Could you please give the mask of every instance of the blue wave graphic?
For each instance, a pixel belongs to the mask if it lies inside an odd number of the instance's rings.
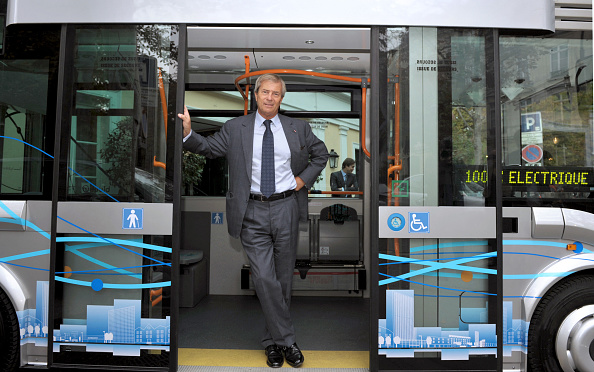
[[[171,281],[165,282],[150,283],[132,284],[122,284],[106,283],[102,283],[102,288],[115,289],[146,289],[166,287],[171,286]],[[92,287],[93,283],[92,282],[77,280],[56,276],[54,280],[66,283],[73,284],[81,286],[85,286]]]
[[[378,273],[387,278],[379,281],[379,286],[402,281],[445,290],[459,291],[463,290],[416,282],[408,279],[417,276],[453,278],[460,278],[460,274],[437,271],[444,269],[462,272],[463,271],[475,273],[473,278],[480,279],[487,279],[488,275],[497,275],[497,270],[464,265],[466,264],[498,256],[496,252],[460,252],[438,252],[442,255],[454,255],[454,257],[438,258],[425,260],[384,254],[379,254],[379,258],[390,262],[378,264],[382,266],[404,264],[425,265],[423,269],[414,270],[402,275],[394,276],[382,273]],[[441,244],[435,244],[411,248],[411,257],[413,252],[425,252],[438,249],[468,246],[484,245],[487,241],[466,241]],[[574,271],[555,272],[528,274],[511,274],[503,275],[503,280],[530,280],[542,277],[565,277],[574,273]],[[566,248],[568,243],[560,242],[525,240],[505,240],[503,245],[532,245]],[[579,259],[594,262],[594,259],[583,258],[576,255],[565,257],[557,257],[539,254],[523,252],[504,252],[505,255],[523,255],[541,257],[554,260],[571,259]],[[464,290],[465,292],[493,296],[498,294]],[[473,255],[455,259],[459,255],[473,254]],[[503,296],[507,298],[517,298],[526,296]],[[588,249],[583,249],[581,253],[592,253]]]
[[[125,275],[140,279],[142,278],[142,274],[131,272],[124,269],[160,266],[170,266],[172,265],[134,251],[124,246],[136,247],[156,251],[171,253],[172,249],[168,247],[153,245],[134,240],[117,239],[105,238],[84,229],[77,225],[58,216],[59,219],[76,227],[82,231],[92,235],[92,237],[57,237],[55,242],[86,242],[90,244],[70,245],[66,244],[65,250],[74,254],[96,265],[105,268],[97,270],[84,270],[69,272],[68,273],[104,275]],[[158,264],[142,265],[124,268],[114,266],[100,260],[94,258],[80,251],[82,249],[101,247],[99,246],[116,246],[128,252],[148,259]],[[0,206],[11,218],[0,218],[1,222],[17,224],[32,229],[48,240],[51,238],[50,234],[44,231],[30,221],[22,219],[5,204],[0,201]],[[49,271],[49,269],[17,264],[13,261],[17,261],[33,257],[43,256],[50,253],[50,249],[46,249],[10,256],[0,257],[0,262],[9,265],[34,270]],[[111,284],[102,282],[101,288],[133,289],[146,288],[157,288],[171,285],[170,282],[139,284]],[[66,278],[56,275],[55,280],[77,285],[86,286],[92,286],[92,283],[83,281]],[[115,271],[115,273],[98,273],[107,270]],[[68,274],[65,272],[58,272],[55,274]]]

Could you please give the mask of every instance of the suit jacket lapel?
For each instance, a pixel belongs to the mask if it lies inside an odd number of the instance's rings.
[[[252,173],[253,143],[254,133],[254,129],[255,113],[252,114],[245,116],[241,128],[241,132],[240,134],[242,139],[241,143],[243,148],[245,164],[247,175],[251,183]]]
[[[290,118],[285,116],[279,115],[279,118],[281,122],[283,130],[291,152],[291,157],[293,160],[300,151],[300,147],[299,137],[295,126]]]

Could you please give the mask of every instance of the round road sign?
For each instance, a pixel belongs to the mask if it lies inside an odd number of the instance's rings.
[[[522,150],[522,157],[526,162],[533,163],[537,162],[541,160],[543,155],[543,151],[541,147],[537,145],[526,145]]]

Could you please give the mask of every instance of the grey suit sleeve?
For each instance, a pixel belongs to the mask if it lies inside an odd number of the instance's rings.
[[[212,159],[226,156],[228,150],[229,136],[229,126],[226,122],[218,133],[217,132],[211,136],[205,137],[198,134],[192,131],[191,135],[183,144],[183,148],[192,152],[200,154]]]
[[[304,181],[307,188],[310,189],[313,185],[321,172],[325,167],[329,156],[328,151],[324,143],[314,135],[309,124],[304,125],[306,145],[310,156],[310,161],[305,169],[300,174],[296,175]]]

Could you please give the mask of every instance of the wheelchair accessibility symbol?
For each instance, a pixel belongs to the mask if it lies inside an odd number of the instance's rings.
[[[429,212],[409,212],[409,233],[430,233],[429,224]]]
[[[406,224],[406,222],[404,218],[401,214],[397,213],[394,213],[388,217],[388,226],[391,230],[395,231],[399,231],[403,229]]]

